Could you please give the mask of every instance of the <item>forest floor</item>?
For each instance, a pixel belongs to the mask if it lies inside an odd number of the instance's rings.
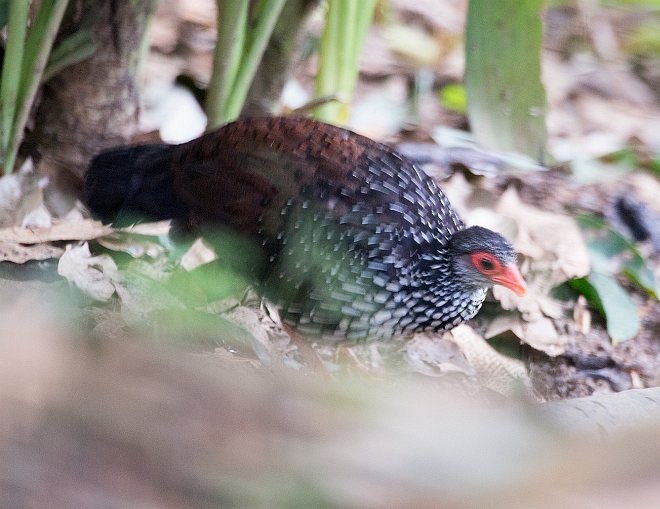
[[[660,190],[658,154],[660,150],[660,56],[635,52],[620,34],[630,34],[645,23],[636,12],[602,8],[593,12],[567,7],[548,10],[543,66],[548,99],[549,147],[553,163],[541,169],[460,143],[458,130],[468,126],[461,107],[450,108],[441,97],[447,87],[461,82],[463,56],[460,42],[465,2],[451,2],[440,16],[432,1],[396,2],[391,26],[375,25],[367,40],[350,128],[399,148],[435,176],[467,223],[481,223],[509,234],[519,252],[531,295],[521,299],[496,289],[475,321],[442,336],[420,335],[407,342],[339,348],[320,345],[315,349],[329,371],[367,372],[375,376],[430,377],[454,380],[469,391],[492,390],[510,395],[522,384],[540,401],[660,385],[660,305],[655,292],[660,274]],[[59,299],[62,291],[83,310],[78,318],[97,338],[118,339],[139,335],[156,336],[159,341],[174,340],[196,352],[257,370],[281,365],[296,370],[311,368],[309,361],[278,324],[276,314],[252,294],[213,302],[198,299],[199,287],[173,289],[162,284],[163,274],[171,274],[173,256],[188,270],[213,257],[201,243],[175,256],[163,225],[143,225],[129,232],[116,232],[85,219],[80,208],[57,220],[50,215],[39,178],[25,172],[1,180],[0,193],[2,260],[17,262],[0,264],[0,290],[8,307],[25,288]],[[146,68],[144,133],[160,130],[160,137],[173,143],[201,134],[205,121],[190,91],[174,84],[177,76],[208,84],[214,26],[213,1],[177,2],[163,0],[153,27],[153,42]],[[605,315],[583,298],[568,281],[588,277],[599,253],[607,258],[607,270],[640,320],[632,338],[623,337],[635,325],[629,316],[616,317],[605,302]],[[305,58],[295,68],[278,108],[285,113],[311,99],[314,58]],[[593,252],[598,239],[608,236],[626,241],[625,248]],[[645,281],[639,286],[623,270],[632,259],[641,263]],[[412,32],[414,41],[435,49],[433,61],[417,58],[423,48],[404,43]],[[579,217],[595,218],[599,228],[584,227]],[[230,278],[219,291],[222,295],[240,284]],[[648,239],[633,238],[641,222]],[[312,19],[308,37],[313,37],[319,24]]]

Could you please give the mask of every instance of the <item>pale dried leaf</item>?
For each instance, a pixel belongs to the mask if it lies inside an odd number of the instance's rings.
[[[114,235],[110,235],[96,239],[99,244],[107,249],[114,251],[124,252],[135,258],[140,258],[146,256],[154,259],[164,253],[165,249],[162,245],[139,237],[131,236],[127,237]]]
[[[21,264],[34,260],[44,260],[61,256],[65,249],[46,243],[30,245],[26,245],[12,242],[4,242],[0,241],[0,262],[5,261]]]
[[[52,216],[44,204],[43,203],[29,212],[23,217],[21,224],[22,228],[35,229],[44,229],[52,226]]]
[[[12,174],[4,176],[0,178],[0,226],[5,227],[17,225],[24,223],[26,216],[30,214],[33,210],[39,208],[43,202],[43,187],[45,183],[44,179],[39,178],[32,170],[32,165],[29,159],[21,170]]]
[[[78,222],[60,222],[54,223],[50,228],[41,228],[33,229],[17,227],[0,228],[0,242],[11,242],[23,244],[37,244],[46,242],[61,241],[84,240],[89,240],[104,236],[113,232],[112,228],[104,225],[100,222],[88,219]]]
[[[586,298],[582,295],[580,295],[575,303],[573,313],[573,318],[576,326],[576,330],[585,335],[588,334],[591,328],[591,313],[588,308],[588,304]]]
[[[442,376],[451,373],[460,373],[472,378],[475,374],[475,368],[456,344],[439,335],[421,333],[415,335],[413,339],[407,342],[405,348],[406,358],[408,362],[415,371],[430,376]]]
[[[590,264],[587,249],[579,229],[573,218],[555,213],[547,212],[525,204],[521,201],[515,189],[511,186],[502,196],[497,205],[496,210],[499,214],[517,221],[519,239],[512,239],[515,247],[523,254],[532,258],[530,269],[537,270],[542,269],[549,272],[550,277],[548,283],[553,286],[563,283],[569,279],[586,276],[590,271]]]
[[[544,352],[550,356],[556,356],[565,352],[568,345],[568,337],[558,333],[552,320],[546,317],[542,317],[536,320],[528,322],[523,324],[523,334],[522,340],[533,348]]]
[[[556,356],[565,352],[568,345],[568,336],[559,333],[556,329],[552,320],[543,316],[539,316],[529,322],[522,317],[514,314],[507,314],[496,317],[489,325],[484,336],[489,339],[504,333],[509,332],[513,333],[518,339],[535,349],[543,352],[550,356]]]
[[[442,48],[438,40],[424,30],[416,26],[393,23],[383,28],[382,33],[391,50],[397,54],[414,62],[414,64],[421,67],[434,65],[439,59],[442,53]]]
[[[494,391],[510,396],[519,393],[521,385],[531,394],[531,382],[523,362],[504,356],[494,349],[468,325],[462,324],[452,330],[450,334],[451,339],[461,350],[469,362],[474,368],[478,379],[482,385]]]
[[[69,245],[60,259],[58,266],[58,273],[64,277],[93,299],[101,301],[106,301],[113,295],[120,280],[120,276],[115,263],[109,255],[92,256],[87,243],[77,246]]]
[[[120,231],[128,233],[149,236],[158,236],[167,235],[169,232],[171,223],[170,220],[144,223],[140,223],[120,229]]]
[[[192,245],[186,253],[182,256],[180,263],[183,268],[187,271],[191,271],[198,267],[211,262],[217,259],[217,255],[213,249],[205,243],[203,239],[199,237]]]
[[[229,321],[238,325],[247,331],[246,338],[261,362],[266,366],[281,364],[298,369],[301,365],[293,358],[296,348],[292,345],[288,334],[274,322],[261,310],[245,306],[238,306],[224,315]]]

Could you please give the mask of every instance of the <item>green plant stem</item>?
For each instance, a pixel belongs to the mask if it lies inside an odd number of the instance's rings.
[[[225,123],[227,118],[227,102],[237,75],[240,64],[246,37],[249,2],[242,0],[217,0],[217,40],[214,53],[213,71],[208,89],[206,108],[208,119],[208,129],[213,129]]]
[[[358,46],[353,54],[353,68],[357,71],[359,62],[359,58],[363,44],[374,17],[377,1],[378,0],[363,0],[360,4],[360,8],[356,11],[355,26],[355,39],[357,42]],[[355,83],[357,76],[357,72],[353,74]]]
[[[19,91],[16,104],[18,108],[11,130],[8,144],[5,149],[5,174],[12,171],[31,107],[33,103],[56,36],[69,0],[43,0],[26,40]]]
[[[337,86],[339,94],[343,94],[352,90],[352,77],[354,72],[356,37],[356,24],[358,3],[351,0],[337,0],[340,11],[340,28],[341,32],[337,34],[338,53],[339,61],[337,61],[339,74]],[[342,97],[343,103],[344,107],[349,99],[348,97]]]
[[[365,36],[372,20],[377,0],[366,0],[359,2],[351,0],[329,0],[326,16],[326,24],[322,35],[319,59],[319,67],[315,89],[317,97],[335,95],[339,98],[338,102],[325,104],[315,110],[315,116],[322,120],[337,123],[347,123],[349,115],[349,102],[357,80],[359,57]]]
[[[225,114],[225,121],[231,121],[239,116],[249,92],[249,88],[257,70],[266,47],[286,0],[262,0],[257,7],[256,24],[250,33],[249,41],[237,72],[227,103]]]
[[[11,0],[9,7],[8,33],[2,72],[0,88],[0,105],[2,109],[1,119],[2,137],[2,152],[3,160],[6,160],[6,151],[9,145],[19,92],[23,56],[28,17],[29,3],[25,0]],[[5,174],[9,171],[5,161]]]
[[[340,7],[337,1],[329,0],[326,9],[325,26],[321,38],[319,53],[319,65],[315,87],[316,97],[323,97],[338,94],[338,60],[340,25],[341,20],[340,13]],[[332,120],[338,116],[339,103],[326,103],[319,107],[315,112],[315,116],[321,120]]]

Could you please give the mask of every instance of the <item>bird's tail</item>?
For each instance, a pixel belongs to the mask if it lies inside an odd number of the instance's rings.
[[[87,171],[85,183],[85,201],[93,215],[105,222],[111,222],[118,226],[124,226],[140,220],[149,220],[176,219],[185,216],[185,207],[177,200],[173,187],[172,159],[176,145],[151,144],[117,148],[102,153],[93,158]]]

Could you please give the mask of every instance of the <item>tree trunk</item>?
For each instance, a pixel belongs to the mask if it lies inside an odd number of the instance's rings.
[[[70,5],[63,21],[58,40],[84,29],[90,31],[96,50],[91,58],[66,68],[44,85],[41,102],[37,111],[29,150],[38,162],[38,170],[50,178],[51,185],[69,195],[65,203],[53,204],[57,212],[64,212],[78,193],[90,158],[101,150],[129,142],[137,130],[139,105],[138,73],[142,44],[149,18],[155,7],[155,0],[73,0]]]

